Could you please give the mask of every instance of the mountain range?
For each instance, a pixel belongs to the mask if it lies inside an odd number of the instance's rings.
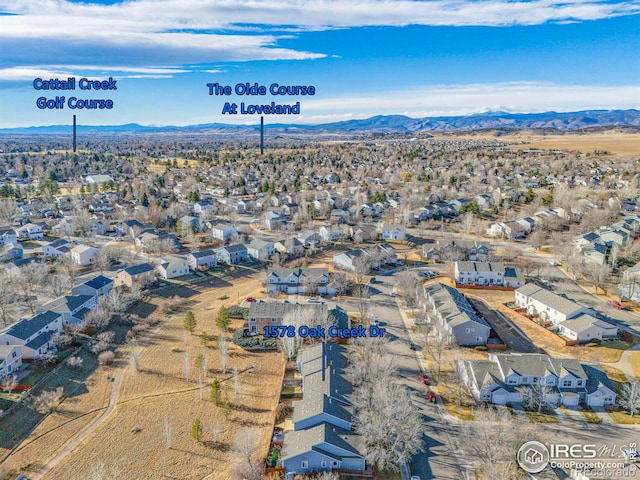
[[[416,118],[400,115],[381,115],[359,120],[352,120],[314,125],[294,124],[269,124],[266,118],[265,129],[273,133],[355,135],[371,133],[391,133],[408,134],[433,131],[465,131],[489,129],[514,130],[529,129],[548,129],[568,131],[599,127],[640,127],[640,110],[630,109],[628,110],[591,110],[572,112],[519,113],[497,112],[487,112],[464,116],[447,116]],[[239,134],[259,131],[259,120],[256,115],[256,125],[238,125],[219,123],[203,124],[184,126],[145,126],[134,123],[119,125],[91,126],[77,125],[77,133],[105,134],[168,133],[200,133]],[[52,125],[50,126],[24,127],[0,129],[0,134],[70,134],[71,125]]]

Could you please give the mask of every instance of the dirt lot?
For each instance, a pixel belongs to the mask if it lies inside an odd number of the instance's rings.
[[[220,305],[230,306],[240,298],[256,294],[260,289],[257,275],[237,280],[231,285],[190,296],[188,306],[195,314],[198,324],[194,335],[185,335],[183,326],[184,310],[169,316],[147,346],[140,347],[138,372],[127,363],[129,347],[119,347],[116,365],[107,369],[101,367],[87,380],[87,387],[61,404],[61,412],[47,417],[21,451],[11,458],[13,467],[29,474],[51,458],[81,430],[104,411],[100,410],[38,438],[53,427],[61,424],[66,417],[107,405],[109,392],[113,384],[105,379],[107,373],[124,372],[115,409],[86,439],[56,465],[47,477],[53,479],[88,478],[100,471],[102,478],[136,479],[145,478],[194,478],[230,479],[229,451],[238,432],[245,428],[257,427],[256,435],[260,438],[262,452],[266,455],[284,368],[282,357],[278,352],[250,353],[232,345],[228,334],[229,360],[226,374],[221,371],[215,316]],[[209,385],[214,378],[220,379],[223,395],[233,407],[227,412],[209,401]],[[207,356],[208,374],[201,392],[195,361],[200,352]],[[257,369],[240,373],[240,395],[236,397],[231,372],[235,366],[241,371],[255,362]],[[204,429],[203,442],[197,442],[189,436],[194,418],[200,418]],[[155,298],[137,310],[142,317],[156,311],[163,298]],[[204,329],[210,337],[207,347],[202,346],[199,335]],[[185,379],[185,363],[189,368],[189,381]],[[232,327],[242,326],[238,320]]]

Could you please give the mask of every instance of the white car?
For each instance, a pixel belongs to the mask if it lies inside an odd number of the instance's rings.
[[[411,477],[411,480],[421,480],[419,476],[415,475]]]
[[[312,303],[320,303],[319,299],[316,297],[312,297],[307,299],[307,302]]]

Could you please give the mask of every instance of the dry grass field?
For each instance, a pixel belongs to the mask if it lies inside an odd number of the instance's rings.
[[[194,335],[186,334],[182,324],[186,308],[170,316],[138,348],[139,365],[137,370],[128,363],[129,347],[119,347],[114,367],[101,367],[87,380],[87,388],[60,404],[60,412],[48,417],[10,460],[14,469],[31,475],[104,412],[113,383],[106,380],[106,375],[120,372],[123,376],[115,408],[88,437],[58,463],[46,477],[53,479],[86,478],[100,474],[105,478],[132,479],[152,478],[209,479],[230,479],[230,451],[237,434],[244,429],[255,428],[262,454],[266,456],[284,371],[284,363],[279,352],[247,352],[232,344],[231,335],[227,333],[229,358],[226,374],[221,371],[215,315],[223,303],[228,307],[240,298],[257,293],[260,287],[256,274],[226,287],[214,289],[189,297],[188,306],[195,314],[198,324]],[[214,377],[221,381],[223,397],[229,400],[231,408],[226,409],[209,401],[209,386]],[[208,372],[200,388],[195,358],[201,353],[207,356]],[[195,418],[199,418],[203,426],[203,442],[197,442],[190,437],[191,427]],[[153,312],[164,299],[155,297],[138,314]],[[234,366],[240,371],[240,395],[236,396],[232,374]],[[101,409],[60,427],[67,419],[96,409]],[[201,344],[200,331],[206,331],[210,339],[206,347]],[[250,364],[256,364],[255,371],[242,371]],[[233,328],[241,327],[240,321],[235,321]],[[188,367],[188,381],[185,374],[185,363]]]
[[[525,130],[514,133],[496,135],[496,132],[484,132],[472,135],[465,134],[435,135],[434,138],[441,139],[463,139],[467,138],[497,140],[517,143],[510,148],[528,149],[532,148],[557,150],[580,151],[584,153],[599,151],[605,151],[624,156],[635,156],[640,155],[640,134],[625,132],[615,129],[602,132],[584,133],[558,133],[540,134]]]

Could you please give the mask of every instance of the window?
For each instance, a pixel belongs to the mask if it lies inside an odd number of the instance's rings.
[[[564,380],[563,383],[563,387],[570,387],[572,382],[570,381],[572,380]]]
[[[17,355],[17,354],[14,350],[14,352],[12,352],[12,356],[14,359]]]
[[[537,384],[539,380],[538,377],[533,377],[532,382],[533,384]]]
[[[483,340],[483,338],[481,337],[476,337],[476,342],[482,342]]]
[[[323,460],[321,462],[321,467],[324,468],[326,467],[326,462],[327,461]]]
[[[305,469],[308,468],[308,461],[302,461],[301,464],[301,468]]]
[[[582,386],[583,384],[583,380],[577,380],[576,384],[578,385],[576,386]]]
[[[332,465],[335,469],[336,468],[339,466],[339,462],[337,461],[333,461]]]

